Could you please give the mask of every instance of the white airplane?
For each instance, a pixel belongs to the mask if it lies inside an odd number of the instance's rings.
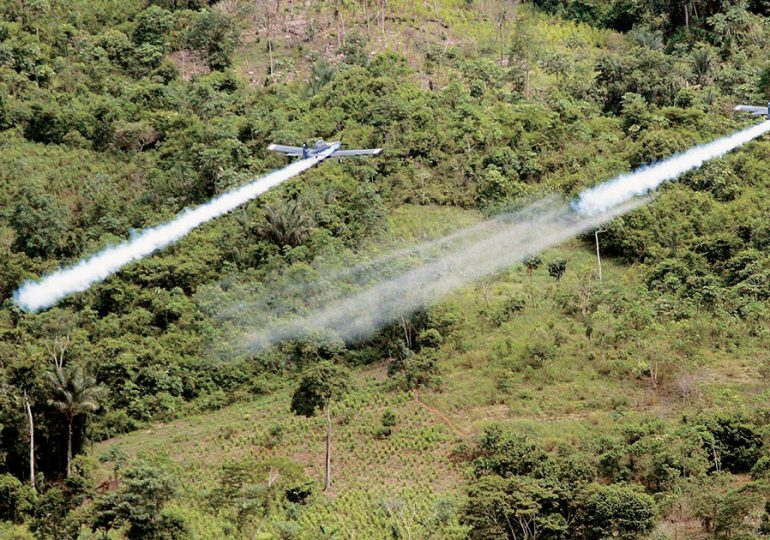
[[[308,147],[306,143],[301,147],[290,146],[275,144],[269,144],[268,150],[279,152],[289,156],[299,157],[306,159],[312,157],[322,160],[331,157],[344,157],[364,155],[376,155],[382,152],[382,148],[343,150],[340,149],[342,144],[340,141],[328,142],[319,139],[312,147]]]
[[[737,105],[734,110],[748,113],[754,115],[761,116],[765,116],[770,120],[770,101],[767,106],[763,107],[762,106],[742,105]]]

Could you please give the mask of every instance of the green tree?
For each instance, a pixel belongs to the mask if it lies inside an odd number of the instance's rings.
[[[348,391],[351,385],[351,379],[349,371],[345,368],[334,364],[328,361],[322,361],[306,371],[292,397],[291,409],[295,414],[310,417],[315,415],[317,411],[324,409],[326,417],[326,450],[324,491],[331,488],[331,439],[332,435],[331,412],[331,402],[340,398]]]
[[[533,273],[536,270],[542,265],[542,257],[538,255],[530,255],[525,258],[523,262],[527,271],[529,277],[530,285],[530,293],[532,302],[534,303],[534,288],[532,279]]]
[[[296,247],[302,244],[308,239],[313,223],[311,216],[298,201],[281,201],[270,205],[266,205],[265,209],[264,222],[258,226],[258,231],[261,236],[280,247],[288,246]]]
[[[171,476],[161,468],[138,462],[125,470],[120,490],[109,495],[97,502],[95,519],[93,525],[94,529],[110,529],[125,523],[129,525],[125,536],[130,540],[182,540],[190,537],[183,519],[162,509],[173,496],[176,491]]]
[[[70,211],[65,204],[46,189],[42,183],[35,180],[23,184],[11,214],[9,222],[15,233],[15,245],[31,257],[51,257],[60,253],[69,229]]]
[[[266,517],[279,508],[287,504],[305,503],[312,492],[312,482],[305,474],[302,466],[285,458],[273,458],[263,461],[258,461],[248,458],[226,463],[222,466],[218,486],[210,493],[210,501],[213,507],[218,510],[229,506],[235,510],[235,523],[239,531],[245,531],[253,517]]]
[[[67,477],[71,473],[70,467],[73,455],[72,448],[73,422],[77,416],[90,413],[98,409],[104,396],[104,389],[97,385],[96,379],[83,371],[81,367],[75,364],[70,364],[66,366],[57,363],[55,367],[44,374],[50,397],[48,403],[57,410],[65,417],[67,424]]]
[[[401,343],[402,345],[397,351],[388,367],[388,375],[392,377],[402,374],[407,390],[415,390],[415,394],[419,400],[419,392],[420,387],[430,386],[438,381],[439,372],[437,363],[436,350],[427,346],[418,355]]]
[[[150,45],[160,47],[163,51],[168,45],[168,34],[173,25],[173,14],[159,6],[153,5],[141,12],[136,19],[136,24],[133,34],[133,41],[138,45]]]
[[[533,272],[541,266],[542,262],[542,258],[538,255],[533,255],[525,258],[523,262],[527,270],[528,275],[531,277]]]
[[[24,520],[24,516],[32,511],[34,502],[34,491],[30,486],[26,486],[13,476],[9,474],[0,474],[0,522],[5,521],[9,521],[15,523],[20,523]]]
[[[561,279],[566,272],[567,264],[566,260],[562,258],[556,258],[548,264],[548,272],[550,276],[557,280],[557,287]]]
[[[238,32],[231,18],[215,10],[208,10],[197,13],[187,36],[187,46],[202,52],[209,67],[214,70],[223,70],[231,64],[231,57],[238,43]]]
[[[478,540],[504,538],[515,540],[523,539],[532,540],[562,537],[568,531],[568,524],[559,511],[559,495],[549,482],[526,476],[515,476],[507,479],[497,476],[485,476],[473,481],[468,490],[468,501],[463,509],[461,519],[470,526],[469,539]]]
[[[654,524],[655,508],[653,500],[650,496],[624,485],[613,484],[606,486],[597,486],[587,500],[584,521],[587,538],[599,540],[609,538],[635,539],[651,531]]]

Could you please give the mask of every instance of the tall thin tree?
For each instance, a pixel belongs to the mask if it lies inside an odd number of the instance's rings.
[[[50,395],[49,404],[56,409],[67,419],[67,476],[69,477],[71,470],[73,425],[76,417],[85,414],[91,413],[100,407],[100,402],[104,394],[104,389],[97,385],[96,379],[83,371],[81,367],[75,364],[65,366],[58,364],[53,368],[45,373],[45,379]]]
[[[332,433],[331,410],[331,402],[342,397],[349,390],[351,383],[351,377],[347,369],[327,361],[322,361],[305,372],[301,381],[292,398],[291,409],[295,414],[310,417],[315,415],[317,411],[324,410],[326,418],[326,445],[324,490],[329,490],[331,486],[331,441]]]
[[[29,459],[30,481],[33,491],[36,491],[35,476],[35,451],[34,428],[34,420],[29,399],[26,391],[23,392],[23,397],[25,412],[27,417],[29,433]]]

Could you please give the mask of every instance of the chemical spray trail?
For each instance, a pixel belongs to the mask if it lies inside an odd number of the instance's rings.
[[[260,350],[286,339],[298,338],[314,333],[332,333],[346,340],[360,339],[371,335],[387,323],[431,304],[452,291],[521,261],[527,256],[561,243],[574,236],[593,229],[646,202],[638,197],[661,185],[770,131],[769,121],[674,156],[584,191],[570,205],[553,199],[541,201],[515,213],[506,215],[403,252],[404,256],[429,255],[417,263],[398,256],[367,263],[367,267],[382,270],[379,276],[367,274],[366,286],[325,277],[316,283],[292,284],[292,290],[302,289],[305,304],[298,309],[276,300],[276,294],[258,294],[256,301],[237,303],[241,306],[258,307],[260,311],[229,309],[224,318],[244,331],[242,343],[248,351]],[[316,297],[307,291],[319,291]],[[344,271],[335,278],[345,277]],[[341,291],[336,298],[333,291]]]
[[[50,307],[68,295],[86,290],[93,284],[103,280],[129,263],[143,258],[175,242],[199,226],[230,211],[248,201],[319,163],[325,155],[318,159],[313,158],[301,160],[266,175],[248,184],[230,191],[201,206],[184,211],[171,221],[144,231],[134,238],[112,247],[107,248],[70,267],[59,270],[38,281],[26,281],[14,294],[14,300],[22,309],[33,312]]]
[[[586,214],[604,211],[639,195],[645,194],[658,187],[665,182],[674,180],[686,172],[698,168],[708,161],[720,157],[770,131],[770,119],[752,127],[706,144],[698,146],[659,162],[639,169],[633,172],[584,191],[573,205],[577,211]]]
[[[337,299],[329,299],[329,291],[340,290],[339,284],[324,282],[323,286],[313,288],[324,292],[313,302],[321,306],[304,316],[286,316],[283,308],[273,314],[277,316],[253,329],[255,316],[251,316],[252,330],[245,332],[243,343],[246,350],[259,351],[286,339],[299,338],[316,333],[325,334],[332,333],[349,342],[368,337],[389,322],[423,307],[431,305],[454,290],[509,267],[530,255],[563,242],[576,235],[590,230],[643,204],[641,199],[615,206],[613,209],[585,217],[571,209],[568,204],[552,198],[484,224],[482,238],[475,234],[468,237],[467,242],[455,243],[445,252],[439,255],[434,254],[424,262],[398,275],[378,281],[359,291],[346,294]],[[227,316],[228,324],[240,323],[230,310]],[[270,302],[264,302],[263,307],[270,307]],[[269,314],[263,311],[259,316],[264,317]]]
[[[340,290],[357,291],[363,287],[380,283],[387,279],[398,277],[408,271],[450,252],[458,251],[499,232],[501,226],[512,221],[510,212],[458,230],[444,236],[357,262],[355,253],[319,254],[302,276],[282,274],[279,281],[254,286],[251,282],[249,290],[239,292],[240,300],[237,304],[219,309],[217,315],[223,321],[228,319],[236,321],[240,318],[251,317],[252,323],[261,314],[289,313],[296,309],[300,301],[305,308],[333,301]],[[533,215],[552,207],[556,198],[544,198],[526,207],[527,215]]]

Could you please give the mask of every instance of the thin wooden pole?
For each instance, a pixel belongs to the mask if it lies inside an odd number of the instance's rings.
[[[598,264],[598,277],[601,282],[602,279],[602,265],[600,253],[599,239],[598,234],[603,231],[599,229],[595,231],[596,249],[597,258]]]

